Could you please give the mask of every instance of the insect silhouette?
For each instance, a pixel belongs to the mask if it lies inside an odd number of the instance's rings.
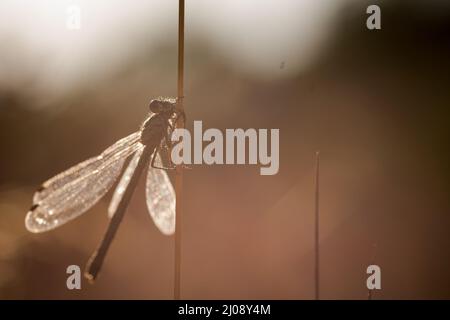
[[[147,165],[148,169],[146,184],[146,201],[148,210],[155,224],[163,234],[170,235],[175,232],[175,211],[176,199],[175,192],[165,169],[174,169],[172,165],[164,167],[163,163],[164,155],[162,151],[166,150],[166,157],[171,144],[170,136],[177,122],[182,117],[185,121],[185,114],[177,106],[178,99],[160,97],[151,101],[149,107],[151,113],[141,126],[140,130],[118,141],[97,156],[80,163],[46,181],[34,194],[33,203],[25,219],[25,226],[30,232],[37,233],[45,232],[61,226],[84,213],[100,200],[114,184],[121,173],[126,160],[131,157],[117,185],[108,209],[110,220],[109,226],[100,245],[88,261],[85,276],[91,281],[95,280],[100,270],[109,247],[119,226],[140,176]]]

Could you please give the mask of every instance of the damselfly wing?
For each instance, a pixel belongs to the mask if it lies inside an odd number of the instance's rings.
[[[25,219],[26,228],[31,232],[38,233],[48,231],[58,227],[81,215],[98,202],[108,191],[112,187],[119,176],[126,160],[133,155],[117,186],[108,209],[109,217],[113,216],[121,202],[145,148],[156,158],[155,164],[162,164],[158,152],[160,143],[169,136],[170,128],[173,128],[174,117],[179,115],[175,108],[176,100],[168,98],[159,98],[151,101],[150,108],[153,113],[146,121],[140,130],[118,141],[97,156],[80,163],[46,181],[35,193],[33,199],[33,204]],[[173,234],[175,229],[175,192],[166,171],[147,164],[148,168],[146,184],[146,200],[149,212],[154,222],[160,231],[167,235]]]
[[[147,174],[146,185],[146,201],[148,210],[155,224],[163,234],[170,235],[174,233],[175,229],[175,208],[176,202],[175,191],[165,170],[150,167]],[[114,215],[133,174],[137,166],[142,153],[142,148],[135,153],[116,188],[108,209],[108,215],[110,218]],[[159,153],[157,153],[155,164],[159,167],[163,166]]]

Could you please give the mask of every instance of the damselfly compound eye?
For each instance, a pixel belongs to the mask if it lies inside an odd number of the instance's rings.
[[[160,113],[162,111],[163,107],[161,101],[155,99],[150,102],[149,108],[151,112],[156,113]]]
[[[173,113],[177,103],[177,99],[176,98],[164,97],[158,97],[158,98],[151,101],[149,107],[150,111],[154,113]]]

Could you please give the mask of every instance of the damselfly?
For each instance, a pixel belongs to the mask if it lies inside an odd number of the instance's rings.
[[[60,226],[84,213],[102,198],[114,184],[121,173],[126,160],[132,156],[117,185],[108,209],[108,214],[111,219],[109,226],[101,244],[89,261],[85,275],[91,280],[95,279],[100,269],[107,251],[122,219],[141,174],[150,161],[146,182],[146,201],[149,212],[159,230],[164,234],[169,235],[173,234],[175,230],[175,192],[166,171],[170,167],[164,167],[161,159],[163,155],[162,150],[168,150],[171,142],[170,136],[180,116],[184,119],[184,113],[178,109],[177,99],[171,98],[157,98],[149,104],[150,114],[138,131],[118,141],[96,157],[91,158],[59,174],[45,182],[34,194],[32,206],[27,214],[25,221],[26,228],[31,232],[38,233],[48,231]]]

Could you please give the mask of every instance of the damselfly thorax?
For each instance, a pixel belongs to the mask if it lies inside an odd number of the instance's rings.
[[[118,141],[104,151],[98,156],[87,160],[59,174],[45,182],[35,193],[33,199],[33,204],[26,217],[25,224],[28,230],[36,233],[48,231],[60,226],[84,213],[100,200],[114,184],[121,173],[126,160],[131,157],[114,192],[108,211],[111,221],[108,229],[100,246],[91,258],[88,265],[87,276],[93,280],[99,271],[108,248],[113,238],[127,207],[140,176],[144,169],[148,167],[146,183],[146,201],[149,212],[159,230],[163,233],[169,235],[175,232],[175,192],[165,169],[172,168],[162,163],[159,153],[166,151],[170,146],[170,136],[179,118],[184,117],[184,113],[177,108],[177,99],[169,98],[158,98],[151,101],[149,106],[151,114],[142,125],[140,130]]]

